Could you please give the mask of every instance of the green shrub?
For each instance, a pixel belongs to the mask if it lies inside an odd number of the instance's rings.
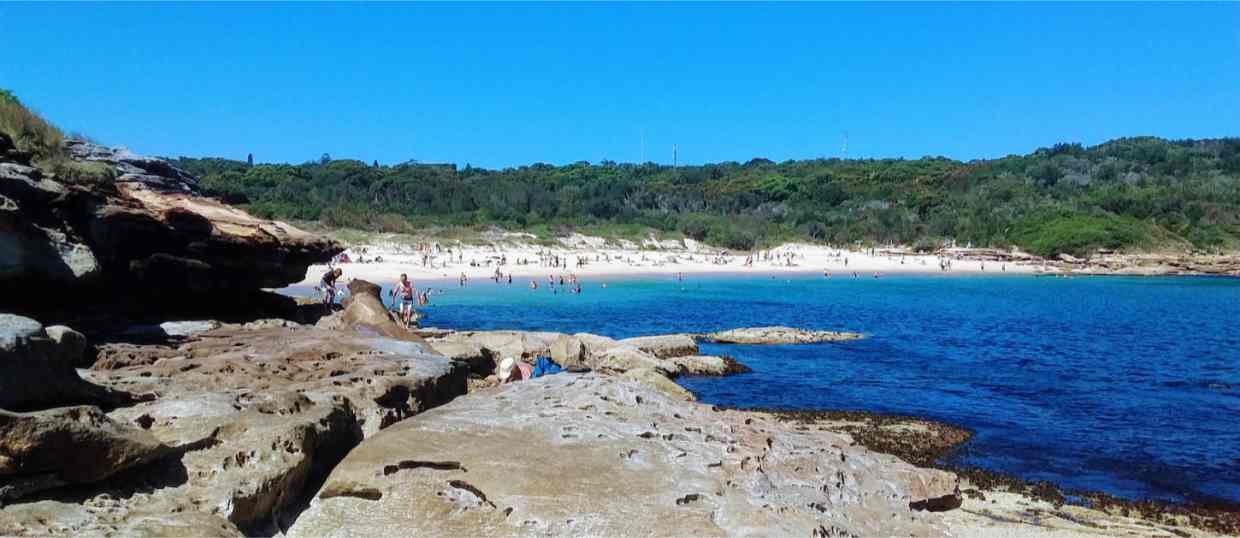
[[[1031,217],[1022,222],[1014,234],[1016,243],[1034,254],[1049,257],[1064,253],[1076,256],[1086,256],[1099,249],[1120,249],[1151,246],[1160,234],[1154,225],[1133,218],[1108,215],[1059,214]]]
[[[0,131],[10,136],[19,150],[30,153],[37,160],[53,159],[62,156],[60,144],[64,137],[59,129],[28,109],[8,90],[0,90]]]
[[[79,162],[62,158],[50,161],[47,166],[58,180],[71,183],[83,184],[109,182],[115,179],[115,171],[112,166],[101,162]]]
[[[0,104],[9,104],[16,105],[20,106],[20,102],[18,98],[9,90],[0,87]]]

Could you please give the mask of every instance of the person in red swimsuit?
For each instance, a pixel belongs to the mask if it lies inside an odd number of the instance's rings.
[[[399,303],[400,318],[405,325],[409,326],[412,320],[413,306],[416,296],[415,289],[406,274],[401,273],[399,282],[397,282],[392,291],[393,301]]]

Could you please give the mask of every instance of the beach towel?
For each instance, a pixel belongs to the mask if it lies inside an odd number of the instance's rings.
[[[536,359],[531,378],[533,378],[560,373],[563,369],[558,365],[549,358],[544,356],[539,356]]]

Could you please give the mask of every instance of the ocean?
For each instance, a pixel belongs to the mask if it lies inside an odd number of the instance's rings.
[[[459,329],[510,329],[597,333],[615,338],[772,325],[862,332],[868,337],[860,341],[792,346],[703,345],[703,353],[734,356],[754,372],[722,378],[682,378],[678,381],[706,403],[743,407],[858,410],[922,416],[970,428],[977,433],[947,462],[1006,473],[1028,480],[1047,480],[1066,489],[1098,490],[1126,498],[1189,501],[1220,499],[1240,503],[1240,279],[1196,278],[977,276],[932,275],[829,279],[807,275],[770,278],[743,276],[636,277],[586,280],[581,296],[529,289],[519,281],[511,285],[474,280],[465,288],[445,284],[425,312],[423,325]]]

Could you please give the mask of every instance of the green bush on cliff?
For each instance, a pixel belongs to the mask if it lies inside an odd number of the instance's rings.
[[[0,104],[8,104],[19,105],[21,104],[18,98],[9,90],[0,87]]]
[[[61,154],[60,144],[64,137],[60,130],[37,114],[26,108],[11,91],[0,89],[0,131],[9,136],[19,150],[29,153],[37,160],[51,159]]]
[[[114,178],[114,170],[106,164],[77,162],[67,157],[61,145],[65,137],[58,128],[37,114],[31,111],[9,90],[0,89],[0,131],[9,136],[18,150],[30,154],[33,164],[45,173],[53,175],[60,180],[68,182],[84,183],[110,180]]]

